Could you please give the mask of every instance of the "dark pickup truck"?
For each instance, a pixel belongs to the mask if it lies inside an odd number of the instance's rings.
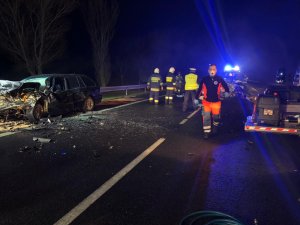
[[[291,134],[300,136],[300,86],[272,85],[266,89],[264,93],[257,96],[254,105],[252,116],[248,116],[244,128],[246,132],[263,132],[287,134]]]

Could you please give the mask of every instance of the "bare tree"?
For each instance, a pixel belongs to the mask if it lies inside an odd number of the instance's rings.
[[[64,40],[63,36],[67,29],[67,26],[64,20],[67,14],[71,12],[76,4],[76,0],[0,0],[0,37],[1,47],[11,54],[16,59],[23,63],[30,74],[35,74],[42,73],[43,69],[43,66],[57,58],[61,54],[64,49]]]
[[[116,69],[116,73],[117,72],[121,82],[121,85],[123,85],[126,83],[124,82],[126,77],[127,77],[127,74],[129,70],[129,62],[128,58],[120,57],[118,57],[118,59],[115,64]]]
[[[119,5],[117,0],[89,0],[84,3],[83,12],[84,17],[88,31],[90,35],[91,41],[93,48],[93,58],[96,75],[98,81],[102,86],[106,86],[110,79],[111,75],[110,62],[109,45],[114,35],[115,27],[119,14]]]

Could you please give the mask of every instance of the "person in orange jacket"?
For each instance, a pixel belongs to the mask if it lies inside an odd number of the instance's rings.
[[[222,77],[217,75],[217,68],[215,64],[210,64],[208,71],[209,75],[203,78],[200,83],[199,87],[199,91],[198,98],[202,101],[203,109],[202,113],[203,117],[203,124],[204,138],[208,139],[211,133],[216,133],[220,122],[220,113],[221,107],[220,94],[222,87],[225,91],[225,97],[229,97],[229,89],[227,84]],[[213,122],[213,128],[211,125],[211,119]]]

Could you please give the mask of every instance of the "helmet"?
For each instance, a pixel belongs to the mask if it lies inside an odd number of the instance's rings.
[[[169,71],[170,73],[174,73],[175,72],[175,68],[174,67],[170,67]]]
[[[154,70],[155,71],[153,72],[158,74],[160,72],[159,68],[155,68]]]
[[[190,72],[196,72],[196,68],[189,68]]]

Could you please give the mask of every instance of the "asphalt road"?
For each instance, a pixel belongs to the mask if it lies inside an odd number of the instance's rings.
[[[39,126],[32,130],[28,129],[11,135],[0,137],[0,225],[28,224],[32,225],[65,224],[74,220],[71,224],[140,225],[165,225],[178,224],[183,217],[195,211],[208,210],[219,211],[233,216],[246,224],[273,225],[300,225],[300,138],[295,136],[244,134],[243,124],[250,107],[247,102],[234,98],[224,101],[222,113],[223,123],[218,135],[208,140],[202,139],[201,120],[200,112],[195,113],[191,110],[186,113],[181,113],[181,98],[172,105],[149,105],[146,101],[115,108],[110,108],[90,114],[85,114],[54,120]],[[33,137],[42,137],[51,139],[50,143],[41,144],[33,141]],[[148,151],[137,165],[130,164],[135,159],[145,153],[146,148]],[[76,206],[75,210],[68,214]]]

